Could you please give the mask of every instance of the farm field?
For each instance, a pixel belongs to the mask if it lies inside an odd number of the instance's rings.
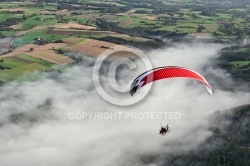
[[[120,55],[115,54],[109,55],[111,56],[107,58],[116,58],[126,56],[134,56],[134,54],[132,55],[131,53],[130,55],[125,53],[127,49],[127,52],[131,52],[131,48],[130,48],[112,43],[103,41],[95,40],[91,39],[87,39],[77,44],[72,45],[68,47],[66,47],[62,48],[66,51],[72,52],[79,53],[90,56],[95,57],[97,57],[103,53],[107,50],[110,50],[110,52],[115,52],[121,50],[125,51],[124,53]]]
[[[30,56],[42,59],[52,63],[57,64],[73,63],[75,61],[68,57],[57,53],[56,50],[63,47],[67,46],[67,44],[65,43],[52,43],[50,44],[43,45],[41,46],[33,44],[25,45],[14,50],[14,51],[4,55],[0,56],[0,59],[8,57],[10,57],[21,54],[25,54]],[[33,50],[30,50],[31,49]]]
[[[194,38],[223,42],[225,41],[229,42],[245,38],[249,38],[250,32],[250,21],[249,6],[242,4],[235,7],[235,3],[228,0],[220,2],[213,0],[208,2],[204,0],[198,2],[193,0],[148,0],[142,3],[138,1],[124,0],[118,0],[114,2],[94,0],[90,1],[80,0],[75,1],[75,4],[65,0],[61,0],[57,3],[53,0],[39,0],[18,2],[13,0],[5,1],[0,1],[0,36],[3,40],[14,39],[6,45],[0,44],[0,52],[4,54],[0,58],[14,56],[18,54],[24,54],[33,57],[40,58],[51,63],[58,64],[72,63],[75,61],[65,56],[57,49],[75,52],[79,51],[81,46],[86,53],[86,47],[82,44],[87,39],[92,39],[110,42],[116,44],[124,44],[142,48],[157,48],[162,46],[164,42],[158,39],[157,36],[170,39],[176,36],[181,37],[188,35]],[[232,64],[240,66],[248,62],[246,58],[246,62],[238,63],[229,62]],[[97,56],[101,51],[94,53],[87,51],[91,55]],[[57,43],[61,43],[61,46],[52,46]],[[28,50],[34,46],[34,52]],[[10,44],[16,49],[14,51],[10,46]],[[226,8],[221,4],[227,4]],[[245,48],[239,48],[240,52]],[[237,54],[237,49],[233,51]],[[12,51],[9,54],[8,50]]]
[[[14,56],[1,59],[0,64],[0,68],[2,68],[1,72],[0,73],[0,81],[3,82],[8,82],[18,78],[18,77],[22,76],[27,75],[36,71],[44,71],[47,69],[48,69],[53,66],[53,63],[36,58],[25,55],[16,55],[18,56]]]
[[[0,65],[1,73],[0,77],[2,78],[0,81],[5,82],[11,81],[20,76],[24,74],[30,73],[33,71],[43,71],[49,68],[54,65],[61,65],[74,63],[75,61],[69,57],[58,53],[58,50],[62,50],[62,52],[69,52],[81,54],[96,57],[101,54],[105,51],[109,49],[115,51],[113,48],[125,50],[132,50],[130,48],[112,43],[108,42],[91,39],[85,39],[74,37],[70,37],[63,40],[66,43],[52,43],[44,45],[29,44],[17,48],[13,51],[4,55],[0,56],[0,60],[1,64]],[[135,55],[129,55],[126,53],[119,55],[114,54],[110,57],[132,56]]]

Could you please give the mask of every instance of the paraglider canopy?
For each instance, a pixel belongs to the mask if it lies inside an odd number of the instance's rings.
[[[130,89],[130,94],[133,96],[136,92],[138,90],[147,84],[161,79],[172,78],[185,78],[194,79],[202,82],[206,87],[209,93],[212,95],[212,89],[211,87],[204,77],[200,74],[190,69],[184,68],[185,67],[171,66],[167,66],[163,67],[155,68],[154,69],[147,71],[138,76],[133,82]]]

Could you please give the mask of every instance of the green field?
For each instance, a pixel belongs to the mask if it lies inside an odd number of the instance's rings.
[[[22,27],[22,30],[26,30],[30,29],[39,25],[53,25],[57,23],[57,21],[54,17],[45,15],[40,15],[38,16],[34,16],[27,19],[23,22],[21,23]]]
[[[14,47],[18,47],[23,45],[30,44],[34,43],[36,38],[39,37],[45,40],[50,40],[48,41],[53,42],[60,39],[66,38],[66,35],[51,35],[45,34],[45,31],[47,30],[36,30],[29,32],[24,35],[25,36],[15,38],[12,43]]]
[[[14,14],[7,11],[1,11],[0,14],[0,22],[6,21],[7,19],[14,18],[21,18],[23,17],[17,14]]]
[[[245,52],[249,51],[249,48],[243,47],[239,47],[241,48],[235,49],[234,48],[233,52]]]
[[[4,82],[8,82],[18,78],[19,77],[25,75],[31,74],[32,72],[39,71],[43,71],[50,68],[53,64],[49,62],[36,58],[25,55],[18,55],[17,58],[13,57],[5,58],[3,58],[3,62],[0,62],[0,66],[8,68],[9,69],[6,69],[0,70],[0,81]]]
[[[241,68],[248,65],[250,69],[250,61],[236,61],[232,62],[229,62],[235,66],[235,68]]]

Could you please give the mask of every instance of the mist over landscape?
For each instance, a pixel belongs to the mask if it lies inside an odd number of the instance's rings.
[[[250,35],[250,3],[246,0],[129,0],[26,0],[22,1],[2,0],[0,4],[0,166],[7,166],[114,166],[184,166],[231,165],[250,166]],[[163,79],[144,85],[144,76],[164,67],[180,67],[192,71],[203,78],[192,77]],[[212,95],[209,89],[209,84],[212,89]]]
[[[1,154],[0,160],[3,165],[98,165],[158,165],[165,159],[153,160],[149,162],[144,162],[145,158],[154,156],[158,158],[198,149],[200,144],[213,135],[211,128],[215,125],[213,121],[215,112],[227,113],[233,111],[229,109],[249,103],[249,89],[238,91],[222,90],[215,79],[219,77],[224,82],[232,82],[237,85],[226,71],[218,68],[211,63],[220,56],[220,50],[225,46],[220,44],[194,43],[190,44],[184,43],[178,43],[173,47],[150,51],[149,57],[154,67],[165,65],[185,66],[206,75],[212,87],[216,87],[212,96],[207,93],[204,86],[194,81],[180,80],[167,80],[156,82],[147,97],[137,104],[127,107],[115,106],[103,100],[96,92],[92,82],[93,58],[86,58],[80,63],[66,68],[63,73],[58,73],[55,77],[53,72],[43,74],[37,81],[27,82],[13,82],[2,87],[0,97],[1,123],[0,134]],[[181,119],[174,120],[170,119],[157,120],[147,119],[118,119],[111,120],[69,119],[69,112],[91,112],[177,112],[181,114]],[[158,132],[159,124],[169,124],[172,130],[167,137],[159,137]],[[127,75],[125,79],[130,79],[132,71],[124,69]],[[227,126],[231,122],[225,121],[221,123]]]

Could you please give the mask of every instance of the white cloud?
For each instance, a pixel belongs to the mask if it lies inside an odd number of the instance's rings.
[[[208,82],[212,82],[211,86],[217,88],[212,96],[208,94],[204,86],[199,82],[182,79],[164,80],[156,82],[148,96],[139,103],[128,107],[118,107],[105,102],[94,89],[91,76],[92,69],[90,65],[94,60],[86,57],[82,64],[69,67],[59,76],[55,80],[44,76],[36,82],[14,83],[2,87],[0,91],[0,162],[2,166],[29,165],[45,166],[49,165],[76,166],[83,165],[87,166],[98,165],[146,165],[141,160],[143,156],[155,156],[189,150],[196,147],[213,133],[209,130],[211,116],[216,111],[224,110],[249,103],[249,93],[240,91],[236,92],[225,91],[217,87],[213,77],[218,77],[222,80],[232,82],[225,71],[213,68],[213,60],[219,56],[218,52],[224,46],[216,44],[203,44],[199,43],[187,44],[180,43],[173,47],[149,52],[154,67],[163,66],[183,66],[195,70],[200,73],[208,76]],[[70,120],[67,115],[71,112],[119,112],[143,112],[180,112],[182,116],[180,120],[132,120],[128,119],[112,120]],[[169,123],[171,131],[166,137],[158,135],[159,126]],[[20,116],[17,123],[10,122],[10,115],[14,119],[13,114]]]

